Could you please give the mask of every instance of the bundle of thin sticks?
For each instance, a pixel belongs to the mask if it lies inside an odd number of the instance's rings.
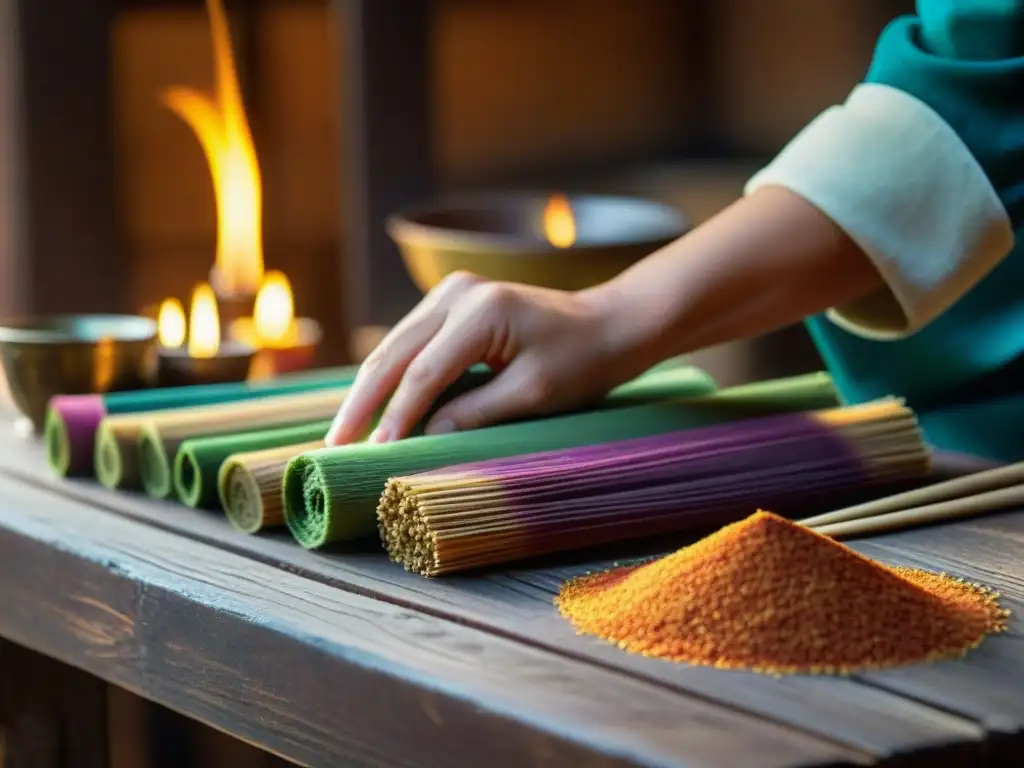
[[[430,577],[562,550],[739,520],[758,507],[780,510],[833,498],[840,494],[926,476],[931,459],[914,414],[898,400],[889,399],[859,406],[777,416],[584,447],[474,463],[390,479],[378,507],[379,532],[390,557],[408,569]]]

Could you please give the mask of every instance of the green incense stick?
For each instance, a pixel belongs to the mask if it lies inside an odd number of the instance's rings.
[[[307,549],[374,534],[376,522],[375,511],[386,482],[391,476],[408,475],[449,465],[587,445],[658,434],[777,413],[820,409],[837,406],[837,397],[829,375],[817,374],[752,384],[690,399],[681,398],[644,405],[591,411],[459,433],[416,437],[387,444],[358,444],[312,451],[294,458],[286,468],[283,483],[285,521],[296,540]]]
[[[321,440],[331,425],[330,419],[297,426],[185,440],[180,446],[174,460],[174,485],[177,497],[185,505],[194,508],[214,508],[219,506],[218,489],[218,474],[224,461],[235,454],[258,451]]]

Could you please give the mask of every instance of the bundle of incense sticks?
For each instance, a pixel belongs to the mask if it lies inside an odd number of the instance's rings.
[[[286,524],[281,510],[282,476],[288,464],[299,455],[324,447],[323,442],[310,445],[300,445],[231,456],[222,463],[218,481],[218,490],[223,511],[239,530],[250,533]],[[598,407],[609,408],[705,394],[715,391],[715,384],[703,371],[676,363],[664,365],[612,391]],[[420,432],[432,414],[443,402],[443,397],[413,432]],[[367,504],[375,504],[379,487],[367,496]],[[367,530],[372,534],[372,517],[368,517],[370,526]]]
[[[259,430],[273,428],[294,427],[331,419],[341,406],[348,390],[342,389],[234,403],[206,408],[182,409],[146,414],[139,424],[139,434],[136,448],[139,480],[146,493],[155,498],[168,498],[174,494],[173,464],[179,448],[186,439],[207,436],[221,436],[237,433],[241,430]]]
[[[418,437],[385,444],[362,444],[322,449],[299,455],[290,461],[284,475],[285,520],[295,539],[306,548],[314,548],[332,542],[372,535],[376,527],[376,506],[389,477],[426,471],[450,465],[655,435],[773,414],[834,407],[838,402],[830,379],[825,373],[741,386],[702,397],[655,402],[651,404],[579,413],[459,433]]]
[[[237,530],[250,534],[284,525],[284,515],[282,499],[282,476],[288,463],[298,455],[324,447],[322,439],[313,442],[232,455],[221,464],[217,485],[221,504],[228,519]]]
[[[348,386],[354,379],[357,367],[349,366],[291,374],[267,381],[188,386],[112,393],[105,395],[67,395],[54,397],[50,401],[44,427],[44,437],[49,465],[58,476],[89,474],[94,468],[95,433],[103,419],[109,416],[211,405]]]
[[[171,463],[181,442],[191,438],[300,425],[332,418],[348,390],[347,385],[294,394],[230,402],[218,405],[132,413],[104,418],[96,432],[95,473],[101,483],[110,488],[151,488],[155,496],[165,497],[172,492]],[[448,399],[491,380],[491,373],[485,368],[478,367],[467,371],[444,392],[439,403]],[[145,461],[150,474],[144,483],[140,460],[141,451],[147,451]],[[162,447],[163,437],[173,441],[173,446]],[[148,435],[143,442],[143,427],[148,424]]]
[[[320,441],[318,447],[322,446],[322,439],[330,427],[332,421],[324,420],[298,426],[189,439],[181,444],[174,459],[174,485],[177,498],[185,505],[194,508],[213,508],[219,505],[218,478],[222,466],[227,459],[237,454],[248,455],[258,452]],[[278,482],[278,495],[281,490]]]
[[[457,466],[389,480],[378,509],[380,535],[391,558],[416,573],[435,576],[558,551],[739,520],[761,505],[783,510],[858,489],[922,477],[930,470],[930,457],[914,414],[898,400],[890,399],[866,405],[774,417],[581,448]]]

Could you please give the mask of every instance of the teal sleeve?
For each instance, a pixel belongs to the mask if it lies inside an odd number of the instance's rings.
[[[1024,0],[917,0],[917,15],[895,19],[880,36],[866,82],[890,86],[902,90],[927,104],[950,125],[982,167],[1006,208],[1015,230],[1024,222]]]

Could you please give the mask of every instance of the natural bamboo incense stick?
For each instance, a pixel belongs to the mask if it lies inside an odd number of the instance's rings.
[[[813,528],[883,515],[947,501],[954,501],[979,494],[1024,484],[1024,461],[982,471],[849,507],[801,520],[802,524]]]
[[[356,365],[286,375],[267,381],[217,384],[118,392],[105,395],[65,395],[52,398],[49,405],[44,430],[48,460],[55,473],[60,476],[88,474],[94,468],[94,449],[97,431],[103,419],[108,416],[210,405],[347,386],[352,383],[357,371]]]
[[[174,459],[174,485],[177,498],[187,506],[195,508],[213,508],[219,504],[218,491],[218,476],[223,462],[232,455],[256,452],[304,443],[320,442],[330,427],[330,419],[297,426],[188,439],[181,444]]]
[[[866,517],[860,517],[842,522],[807,526],[823,535],[838,539],[851,538],[891,532],[908,528],[931,525],[952,520],[972,517],[1024,506],[1024,484],[991,490],[974,495]]]
[[[374,534],[376,506],[388,478],[483,459],[491,459],[651,435],[771,414],[835,407],[836,393],[827,374],[817,374],[747,385],[705,396],[622,408],[610,408],[452,434],[417,437],[383,445],[363,444],[317,450],[299,456],[290,462],[284,476],[285,517],[289,528],[300,544],[310,549],[334,541],[358,538]]]
[[[140,425],[137,445],[139,477],[143,489],[154,498],[168,498],[174,493],[173,462],[180,446],[187,439],[209,436],[220,436],[236,433],[240,430],[257,430],[306,425],[315,421],[329,420],[335,415],[344,400],[347,390],[326,390],[326,391],[240,402],[200,409],[178,409],[150,414]]]
[[[931,459],[914,414],[896,399],[858,406],[772,417],[604,444],[455,466],[389,480],[378,509],[380,534],[391,557],[417,573],[434,576],[553,552],[738,520],[767,500],[778,510],[831,497],[838,493],[925,476]]]
[[[270,528],[279,527],[285,525],[282,498],[282,476],[289,461],[303,453],[324,447],[323,440],[230,456],[221,466],[218,479],[218,489],[222,507],[228,519],[237,530],[251,534]]]

